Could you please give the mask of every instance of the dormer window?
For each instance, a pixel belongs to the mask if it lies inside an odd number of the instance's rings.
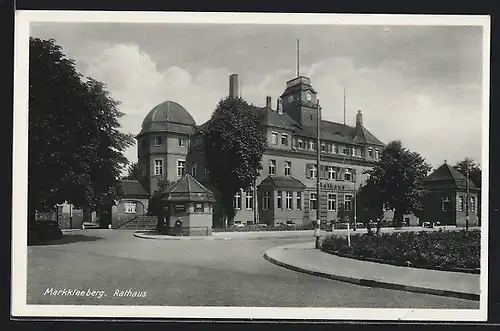
[[[379,159],[380,155],[379,149],[375,149],[375,158],[378,159]]]
[[[299,149],[303,149],[304,147],[304,142],[300,139],[298,139],[298,147]]]
[[[321,152],[326,152],[326,144],[322,143],[321,146]]]
[[[276,145],[278,142],[278,134],[276,132],[272,132],[271,135],[271,143]]]
[[[281,136],[281,144],[287,146],[288,146],[288,135],[286,133],[282,133]]]
[[[314,150],[314,142],[313,141],[309,141],[309,148],[310,150]]]
[[[373,158],[373,148],[369,147],[371,148],[368,148],[368,156],[369,158]]]

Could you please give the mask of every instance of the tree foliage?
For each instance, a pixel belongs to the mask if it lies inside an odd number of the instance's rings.
[[[227,217],[232,220],[235,214],[233,203],[233,197],[240,188],[246,189],[251,186],[259,175],[259,171],[262,169],[261,160],[267,144],[265,133],[265,111],[247,103],[241,98],[228,98],[219,102],[211,118],[203,130],[204,150],[206,165],[210,173],[211,181],[220,194],[224,211]]]
[[[140,180],[142,176],[141,175],[141,171],[137,162],[132,162],[128,167],[126,176],[123,177],[123,179],[130,180]]]
[[[423,208],[422,201],[427,192],[424,188],[423,181],[427,176],[431,169],[430,165],[426,163],[422,156],[403,147],[400,141],[392,141],[382,151],[380,159],[371,170],[365,171],[370,176],[366,182],[368,198],[373,199],[374,204],[385,203],[388,208],[395,210],[393,222],[396,224],[401,224],[404,213],[412,213],[419,214]]]
[[[452,167],[455,168],[455,169],[465,176],[467,176],[467,166],[469,170],[469,179],[479,188],[481,188],[481,168],[479,164],[470,159],[467,158],[463,160],[458,162],[457,162],[455,166]]]
[[[60,46],[52,39],[47,40],[30,37],[29,90],[29,141],[28,196],[30,212],[52,210],[56,204],[68,201],[77,207],[97,211],[109,207],[110,203],[121,194],[119,181],[121,168],[128,162],[122,152],[134,143],[131,135],[120,132],[119,118],[124,115],[118,109],[119,102],[112,99],[102,83],[90,78],[86,79],[76,70],[74,61],[66,58]]]
[[[361,222],[366,223],[370,221],[370,220],[375,222],[379,219],[383,219],[383,204],[382,197],[378,194],[379,192],[378,188],[373,182],[369,182],[360,187],[357,193],[357,197],[356,201],[357,205],[357,217]]]

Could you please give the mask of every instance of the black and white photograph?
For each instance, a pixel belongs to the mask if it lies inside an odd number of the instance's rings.
[[[15,82],[13,155],[12,262],[12,316],[142,318],[193,318],[270,320],[485,321],[487,316],[488,260],[488,171],[490,16],[248,13],[18,11],[15,18]]]

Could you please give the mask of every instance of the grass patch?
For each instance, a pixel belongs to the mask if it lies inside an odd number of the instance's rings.
[[[359,234],[351,236],[351,247],[347,247],[347,241],[346,237],[333,236],[324,240],[322,247],[323,252],[364,260],[372,260],[399,265],[407,265],[416,267],[442,269],[446,270],[463,269],[478,269],[480,265],[480,230],[463,231],[409,232],[403,232],[377,235]]]

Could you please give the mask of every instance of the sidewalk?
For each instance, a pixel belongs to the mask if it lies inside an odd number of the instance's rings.
[[[314,241],[314,231],[312,230],[299,230],[277,231],[246,231],[224,232],[212,232],[212,236],[204,236],[200,237],[159,235],[154,233],[154,231],[142,230],[138,230],[134,232],[134,236],[143,239],[172,240],[251,240],[274,239],[290,239],[309,238]],[[417,231],[437,231],[437,229],[430,229],[419,227],[409,227],[396,230],[393,228],[382,228],[380,232],[384,233],[400,232]],[[347,236],[347,229],[335,229],[332,231],[321,231],[321,237],[323,238],[333,236],[331,235]],[[350,230],[351,235],[366,233],[367,229],[359,229],[356,231]],[[450,228],[448,230],[455,230],[457,229]]]
[[[364,286],[388,288],[398,290],[459,298],[478,301],[480,292],[480,275],[413,268],[395,266],[340,257],[314,249],[314,241],[310,243],[302,243],[275,247],[270,249],[264,254],[264,258],[270,262],[285,268],[317,276]]]

